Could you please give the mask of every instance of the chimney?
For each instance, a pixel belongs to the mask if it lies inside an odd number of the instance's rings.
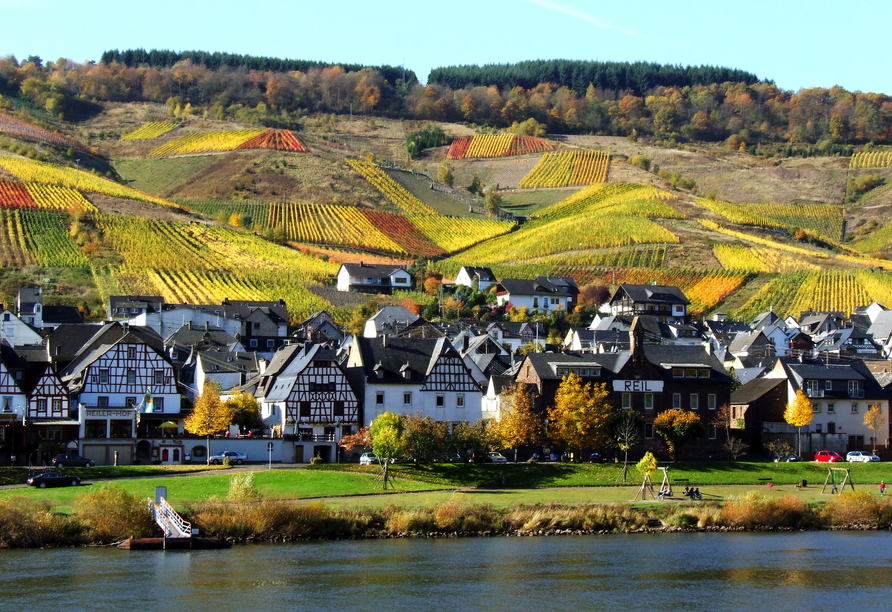
[[[267,360],[263,359],[259,359],[257,363],[258,363],[258,366],[260,375],[264,375],[268,364]]]

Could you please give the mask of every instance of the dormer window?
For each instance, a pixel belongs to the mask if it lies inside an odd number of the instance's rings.
[[[404,379],[409,379],[411,375],[411,370],[408,362],[401,367],[400,372]]]

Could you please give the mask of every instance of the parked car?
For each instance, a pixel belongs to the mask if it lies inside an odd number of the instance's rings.
[[[58,472],[50,471],[33,476],[26,481],[28,485],[40,488],[67,486],[76,486],[80,484],[81,480],[80,478],[68,475],[64,475]]]
[[[91,467],[95,465],[94,461],[76,454],[60,454],[52,459],[52,465],[55,467]]]
[[[478,463],[487,462],[492,460],[487,452],[481,450],[477,450],[473,452],[468,460],[469,463]]]
[[[826,450],[822,450],[815,453],[814,461],[821,462],[842,462],[844,458],[837,453],[833,451]]]
[[[221,463],[228,458],[232,464],[241,464],[249,459],[246,454],[236,451],[223,451],[223,452],[213,455],[208,460],[210,464],[216,464]]]
[[[437,460],[443,463],[462,463],[465,461],[460,454],[456,453],[447,453]]]
[[[591,463],[606,463],[610,462],[610,458],[603,454],[596,452],[590,454],[588,461]]]
[[[496,452],[490,452],[488,456],[489,456],[489,461],[494,462],[503,463],[507,463],[507,458],[500,453]]]
[[[870,453],[866,451],[852,451],[846,454],[846,462],[869,462],[880,461],[880,459],[877,455]]]
[[[379,464],[380,462],[378,458],[372,453],[364,453],[360,456],[359,463],[361,465],[366,465]]]
[[[804,459],[800,456],[795,454],[791,454],[783,457],[783,461],[788,462],[800,462]]]

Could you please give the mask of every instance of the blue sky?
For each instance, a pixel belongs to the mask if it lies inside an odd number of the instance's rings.
[[[51,61],[63,56],[75,61],[98,60],[104,50],[133,48],[194,49],[349,63],[406,65],[424,81],[430,69],[442,65],[498,63],[555,58],[613,61],[645,61],[690,65],[709,64],[745,69],[786,89],[839,85],[849,90],[891,93],[887,30],[892,17],[892,1],[752,0],[745,2],[710,0],[644,0],[634,3],[611,0],[342,0],[331,1],[281,0],[151,0],[143,3],[130,0],[0,0],[0,55],[14,54],[20,59],[32,54]]]

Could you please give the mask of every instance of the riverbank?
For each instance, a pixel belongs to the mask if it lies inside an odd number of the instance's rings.
[[[791,495],[776,496],[754,490],[726,501],[602,504],[521,504],[502,507],[453,499],[431,506],[364,506],[334,507],[321,501],[303,502],[264,499],[248,486],[226,498],[217,498],[182,509],[182,516],[204,535],[220,537],[237,543],[410,537],[513,536],[663,532],[668,531],[776,531],[846,529],[889,529],[892,525],[892,499],[860,491],[834,495],[825,503],[806,502]],[[24,496],[0,500],[0,547],[8,548],[111,544],[130,537],[146,537],[158,534],[145,508],[144,501],[113,485],[84,494],[70,514],[55,513],[48,503],[35,502]]]

